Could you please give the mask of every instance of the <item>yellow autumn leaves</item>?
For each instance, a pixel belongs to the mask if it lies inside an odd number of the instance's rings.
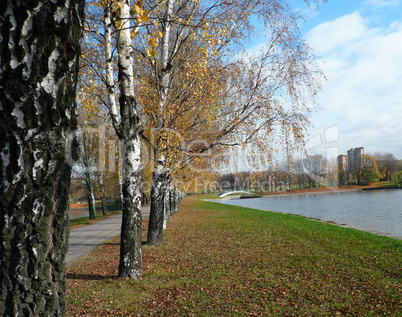
[[[286,13],[286,9],[275,11],[276,6],[280,6],[282,2],[278,0],[257,1],[251,6],[240,1],[230,2],[218,2],[216,6],[208,2],[161,0],[152,2],[137,1],[131,5],[129,14],[122,20],[113,20],[116,33],[112,34],[117,40],[119,32],[129,31],[132,63],[135,74],[135,96],[149,126],[145,128],[145,135],[152,133],[151,129],[159,129],[164,132],[154,147],[160,149],[170,166],[180,166],[180,156],[194,156],[198,153],[206,153],[195,147],[182,147],[175,135],[166,135],[167,131],[176,130],[189,143],[195,140],[211,144],[216,152],[219,143],[224,147],[231,144],[243,145],[252,141],[264,157],[270,136],[281,129],[276,126],[288,128],[295,140],[299,140],[306,122],[299,119],[308,107],[303,102],[303,90],[315,86],[314,78],[304,71],[310,62],[310,57],[290,31],[295,16]],[[253,27],[251,17],[256,13],[260,14],[267,29],[271,25],[272,42],[257,53],[241,57],[237,50],[245,40],[258,30]],[[114,10],[119,10],[122,3],[128,5],[128,1],[104,1]],[[237,133],[244,133],[248,138],[234,140]],[[89,78],[89,84],[95,83]],[[299,107],[292,109],[292,104]],[[199,162],[205,157],[198,157]],[[104,11],[100,8],[100,16]]]

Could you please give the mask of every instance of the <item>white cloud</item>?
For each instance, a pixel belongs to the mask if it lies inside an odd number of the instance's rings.
[[[369,21],[363,18],[358,11],[332,21],[323,23],[312,29],[306,36],[307,41],[321,57],[322,69],[329,79],[324,85],[320,98],[323,111],[313,117],[318,129],[325,129],[334,124],[339,124],[340,130],[340,146],[344,148],[360,146],[365,146],[367,151],[389,151],[402,158],[402,32],[402,22],[395,22],[384,28],[372,28],[368,26]]]
[[[363,36],[367,31],[363,18],[356,12],[351,14],[341,17],[333,21],[325,22],[312,29],[307,35],[307,40],[314,49],[318,55],[325,54],[339,47],[345,46],[354,42]]]

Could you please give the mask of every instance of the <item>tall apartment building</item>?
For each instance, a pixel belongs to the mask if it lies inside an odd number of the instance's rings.
[[[338,170],[347,172],[347,155],[339,155],[337,158]]]
[[[363,167],[363,162],[365,151],[364,152],[364,147],[359,147],[357,148],[351,148],[351,149],[347,151],[347,168],[348,172],[353,174],[354,173]]]

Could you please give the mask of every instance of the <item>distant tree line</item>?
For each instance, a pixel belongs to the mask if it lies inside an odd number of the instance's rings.
[[[389,181],[393,184],[402,184],[402,160],[397,159],[393,154],[376,152],[372,155],[364,155],[361,168],[352,173],[342,172],[338,168],[336,160],[329,160],[320,154],[309,156],[305,158],[299,158],[294,160],[292,164],[284,164],[275,168],[270,168],[260,171],[245,171],[232,173],[228,173],[217,176],[215,183],[211,188],[218,192],[222,192],[230,190],[251,190],[261,192],[272,191],[280,191],[292,189],[308,189],[326,186],[333,187],[341,185],[365,185],[379,181]]]

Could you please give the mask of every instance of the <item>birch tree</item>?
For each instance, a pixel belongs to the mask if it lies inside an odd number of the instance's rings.
[[[189,112],[196,110],[199,121],[206,118],[212,114],[211,109],[200,104],[210,105],[210,99],[204,92],[203,85],[208,86],[207,82],[214,76],[208,69],[208,49],[219,50],[213,31],[208,32],[208,21],[208,11],[223,4],[216,3],[207,8],[203,8],[198,2],[168,0],[152,14],[153,22],[144,29],[137,35],[135,49],[142,66],[146,62],[144,77],[146,88],[151,84],[150,89],[142,91],[144,110],[147,115],[151,129],[149,138],[145,138],[150,146],[154,160],[153,179],[151,193],[151,208],[148,232],[148,244],[157,244],[162,242],[162,237],[166,200],[167,190],[172,182],[172,173],[176,167],[182,164],[181,154],[183,149],[179,149],[177,142],[181,143],[182,139],[195,140],[184,133],[187,128],[192,125]],[[220,31],[216,27],[217,34],[224,32],[224,28],[220,25]],[[214,98],[215,90],[210,88],[209,92]],[[195,108],[194,98],[201,103]],[[180,140],[174,137],[175,132],[180,134]],[[203,128],[206,129],[207,119]],[[150,45],[144,47],[144,42]],[[202,102],[201,95],[205,98]],[[184,117],[187,121],[183,124]],[[206,77],[208,73],[211,78]]]
[[[315,68],[313,56],[301,38],[297,24],[301,17],[290,9],[286,1],[233,1],[199,2],[170,0],[154,12],[154,20],[136,36],[134,45],[139,76],[143,78],[140,87],[144,111],[152,128],[151,137],[146,138],[153,152],[154,166],[150,219],[148,233],[148,244],[162,243],[164,196],[174,169],[187,164],[194,164],[198,157],[213,156],[212,152],[230,146],[253,144],[252,155],[270,156],[274,147],[267,144],[286,142],[301,143],[304,128],[308,123],[308,114],[311,109],[306,100],[319,89],[318,78],[322,74]],[[241,55],[242,44],[258,32],[265,32],[268,38],[266,46],[246,57]],[[261,26],[256,30],[252,22],[253,18],[260,18]],[[160,41],[155,40],[154,34],[160,35]],[[282,134],[282,141],[273,138]],[[237,58],[228,57],[236,51]],[[180,133],[180,143],[174,135]]]
[[[124,278],[131,278],[136,279],[140,277],[142,265],[141,247],[142,243],[141,228],[142,219],[141,210],[142,183],[141,176],[141,142],[140,138],[142,130],[141,107],[135,95],[135,80],[133,72],[132,45],[132,38],[138,28],[147,20],[148,15],[137,3],[134,7],[132,1],[124,0],[104,0],[89,2],[86,26],[86,44],[90,50],[85,54],[86,68],[84,74],[87,88],[83,90],[84,94],[89,94],[99,99],[107,110],[114,130],[120,142],[120,154],[122,166],[117,167],[121,172],[121,190],[123,217],[121,231],[120,259],[118,276]]]
[[[131,34],[131,9],[129,1],[125,0],[113,3],[109,2],[105,3],[105,21],[106,82],[108,93],[108,106],[115,131],[121,142],[121,153],[123,165],[122,174],[122,206],[123,214],[120,251],[119,277],[136,279],[140,277],[142,269],[142,260],[141,249],[142,243],[141,226],[142,222],[141,201],[142,196],[140,139],[142,130],[140,108],[134,93],[134,85]],[[117,107],[115,94],[112,86],[113,72],[111,50],[111,34],[113,24],[117,35],[117,43],[119,100],[119,112]],[[112,9],[116,17],[113,22],[112,18]],[[118,5],[114,10],[111,5]]]
[[[0,6],[0,144],[0,228],[1,232],[0,257],[0,316],[63,316],[65,312],[65,258],[68,236],[68,191],[70,182],[71,168],[66,158],[66,139],[76,130],[75,99],[80,39],[83,21],[84,0],[26,1],[3,0]]]
[[[83,150],[84,158],[84,173],[85,177],[84,178],[86,183],[88,195],[89,218],[92,219],[96,219],[96,212],[95,199],[92,181],[91,162],[90,162],[87,137],[87,132],[85,127],[83,127],[82,150]]]
[[[148,232],[148,242],[154,244],[161,243],[166,189],[172,181],[174,171],[179,171],[188,164],[195,166],[230,146],[254,145],[253,154],[263,153],[260,157],[269,155],[274,146],[267,146],[268,142],[273,143],[275,134],[282,134],[286,142],[301,143],[304,128],[307,124],[310,108],[308,98],[317,92],[321,73],[314,68],[313,56],[301,39],[297,24],[300,16],[292,12],[286,1],[250,0],[205,2],[177,0],[157,2],[135,2],[126,18],[121,16],[122,1],[102,1],[105,8],[104,49],[106,56],[104,80],[108,98],[104,101],[108,105],[115,129],[121,140],[128,137],[123,132],[130,124],[132,116],[126,117],[121,105],[122,89],[116,94],[115,87],[124,85],[120,79],[132,78],[132,88],[137,92],[134,98],[135,116],[140,121],[139,109],[147,116],[144,138],[151,150],[154,161],[150,224]],[[130,33],[134,59],[127,55],[126,61],[133,61],[134,75],[121,77],[120,67],[116,79],[113,61],[114,39],[124,33]],[[269,41],[262,51],[247,58],[241,57],[242,43],[264,31]],[[256,29],[252,22],[254,18],[262,22]],[[124,56],[118,43],[118,57]],[[121,27],[130,17],[132,22]],[[115,104],[118,99],[120,108]]]

